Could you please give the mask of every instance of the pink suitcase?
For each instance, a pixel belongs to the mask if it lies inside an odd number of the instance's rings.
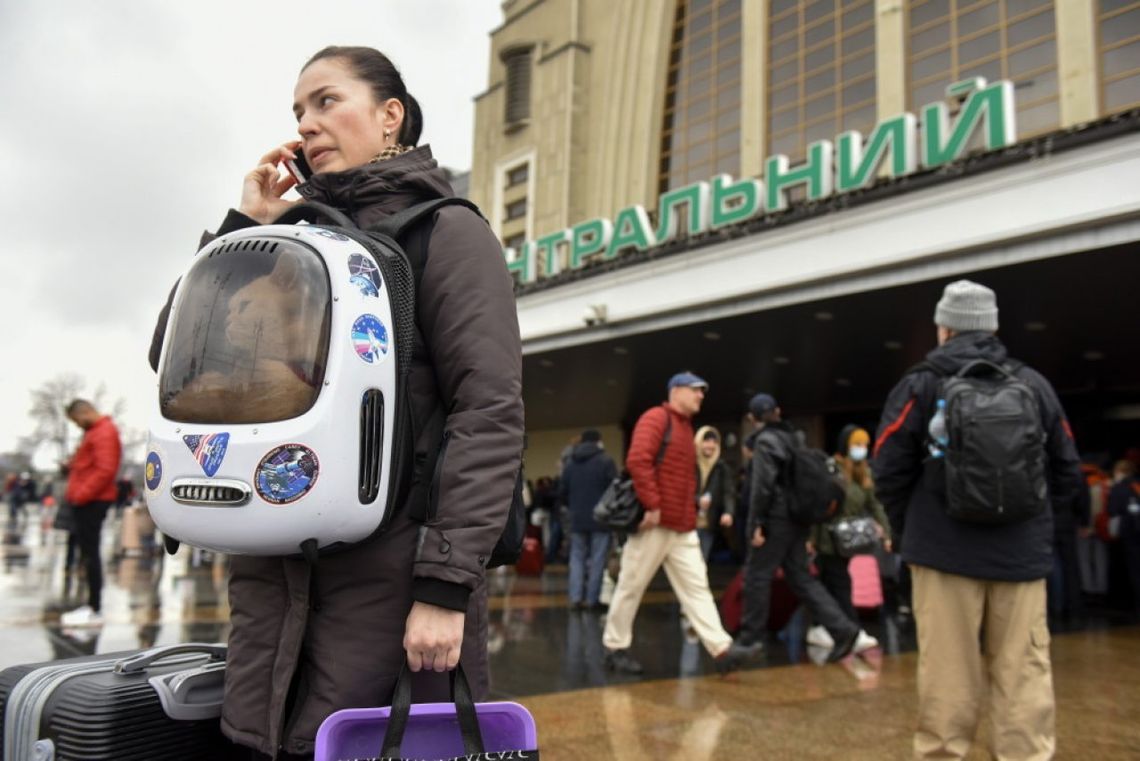
[[[850,559],[848,569],[852,582],[852,598],[855,608],[879,608],[883,603],[883,594],[878,563],[874,555],[856,555]]]

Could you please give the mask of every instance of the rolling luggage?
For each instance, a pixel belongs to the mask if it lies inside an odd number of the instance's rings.
[[[537,527],[532,526],[527,528],[526,536],[523,541],[522,553],[515,565],[516,573],[522,576],[541,576],[544,569],[544,551],[540,533]]]
[[[220,719],[226,646],[195,643],[14,666],[0,672],[0,710],[3,716],[2,729],[3,759],[26,761],[191,761],[226,758],[232,745],[221,735]]]
[[[798,599],[791,590],[784,578],[783,568],[777,568],[772,581],[768,625],[768,630],[775,632],[781,631],[788,624],[799,605]],[[744,569],[741,569],[725,589],[719,607],[723,625],[728,632],[734,635],[739,632],[743,610],[743,595]]]
[[[870,609],[882,606],[884,599],[878,562],[873,555],[859,555],[851,558],[848,569],[852,582],[852,603],[857,608],[865,608]]]

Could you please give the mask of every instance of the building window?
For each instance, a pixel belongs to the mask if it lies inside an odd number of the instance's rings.
[[[524,233],[518,233],[505,238],[503,242],[504,248],[508,249],[512,249],[517,252],[521,251],[522,247],[525,243],[526,237]]]
[[[524,163],[513,168],[507,171],[506,176],[506,188],[510,188],[527,183],[529,176],[529,163]]]
[[[821,139],[833,139],[842,132],[855,128],[866,134],[876,124],[875,33],[875,0],[825,0],[810,3],[791,0],[774,0],[769,5],[768,46],[768,153],[787,155],[793,162],[805,158],[808,144]]]
[[[524,198],[507,204],[505,210],[505,219],[508,221],[525,217],[527,212],[527,199]]]
[[[508,128],[523,125],[529,120],[531,100],[532,46],[515,46],[503,51],[501,58],[506,68],[505,101],[505,120]]]
[[[989,82],[1005,79],[1014,81],[1018,137],[1025,137],[1057,129],[1060,123],[1054,3],[1047,0],[928,0],[908,4],[909,72],[910,109],[915,112],[928,104],[945,98],[945,88],[952,83],[981,75]]]
[[[1102,111],[1106,114],[1115,113],[1140,106],[1140,2],[1122,2],[1118,0],[1099,0],[1099,43]]]
[[[669,55],[658,179],[660,193],[724,172],[736,176],[740,170],[740,128],[742,51],[741,28],[741,0],[678,0]]]

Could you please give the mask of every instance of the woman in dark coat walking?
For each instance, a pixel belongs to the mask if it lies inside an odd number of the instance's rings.
[[[316,575],[304,560],[275,557],[233,557],[229,585],[232,620],[222,726],[229,738],[255,751],[254,758],[306,758],[313,752],[316,730],[327,715],[341,708],[388,705],[403,662],[414,672],[413,697],[418,702],[447,699],[449,671],[461,658],[477,700],[489,692],[484,568],[506,520],[521,459],[523,423],[520,340],[512,288],[499,243],[484,220],[467,208],[449,205],[436,212],[430,226],[425,267],[416,298],[418,332],[408,382],[416,433],[416,467],[409,496],[381,535],[319,560]],[[217,234],[274,221],[293,203],[281,198],[296,182],[279,170],[284,161],[302,152],[315,174],[297,189],[305,198],[337,207],[365,229],[416,203],[454,194],[427,146],[416,148],[423,123],[419,107],[390,61],[375,49],[331,47],[318,52],[302,69],[295,88],[294,110],[300,138],[268,151],[245,178],[240,209],[230,211]],[[407,505],[431,493],[434,510],[425,524],[414,522]],[[169,304],[156,331],[150,362],[157,367]],[[425,472],[429,453],[440,451],[435,473]]]

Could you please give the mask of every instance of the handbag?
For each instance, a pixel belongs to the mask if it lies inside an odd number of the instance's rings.
[[[73,505],[65,499],[61,499],[58,504],[52,525],[54,529],[70,532],[75,529],[75,518]]]
[[[610,483],[593,509],[593,516],[596,521],[612,529],[625,532],[634,532],[644,516],[644,507],[638,500],[632,478],[626,469]],[[664,434],[655,459],[655,468],[660,466],[671,438],[672,422],[667,412],[667,422]]]
[[[453,703],[431,703],[412,705],[410,671],[405,663],[397,680],[391,708],[347,709],[335,712],[322,723],[317,734],[314,761],[442,761],[508,759],[539,759],[536,730],[533,718],[525,707],[513,702],[474,703],[469,686],[461,666],[451,673]]]
[[[865,516],[850,518],[842,518],[836,521],[830,526],[830,530],[837,554],[846,558],[873,553],[879,542],[879,533],[877,524],[872,517]]]

